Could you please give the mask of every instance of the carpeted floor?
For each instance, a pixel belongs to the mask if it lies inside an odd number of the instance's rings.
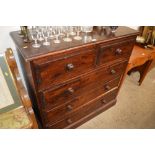
[[[108,128],[115,128],[113,129],[128,128],[140,128],[138,129],[145,128],[155,128],[155,68],[148,73],[141,86],[137,86],[137,81],[139,78],[139,73],[137,72],[133,73],[129,76],[127,76],[123,84],[118,96],[116,105],[104,112],[79,127],[79,129],[90,129],[101,128],[99,129]]]

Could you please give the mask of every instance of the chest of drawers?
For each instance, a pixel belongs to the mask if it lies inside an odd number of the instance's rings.
[[[96,27],[90,35],[97,40],[92,42],[76,41],[69,43],[52,44],[51,46],[47,48],[43,46],[38,49],[33,49],[30,43],[25,44],[19,36],[17,32],[12,32],[11,36],[14,41],[17,48],[18,54],[22,67],[28,91],[32,101],[34,109],[38,117],[38,119],[42,128],[75,128],[90,119],[109,108],[116,103],[116,98],[122,82],[123,76],[138,32],[126,27],[119,27],[115,34],[108,34],[102,32]]]

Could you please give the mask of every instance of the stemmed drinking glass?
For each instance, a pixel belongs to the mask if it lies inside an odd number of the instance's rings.
[[[109,26],[111,30],[112,33],[115,33],[117,28],[119,27],[117,26]]]
[[[56,40],[55,38],[54,43],[61,43],[60,39],[59,41],[60,31],[60,29],[57,25],[55,28],[55,36]]]
[[[39,36],[36,30],[32,29],[31,31],[30,29],[30,33],[32,38],[35,42],[36,43],[32,44],[32,47],[37,48],[39,48],[41,46],[37,41],[39,37]]]
[[[73,39],[69,37],[71,31],[70,30],[70,26],[66,26],[66,28],[65,26],[66,36],[63,40],[66,42],[71,42],[72,40]]]
[[[93,28],[93,26],[82,26],[82,30],[85,34],[84,38],[84,42],[88,42],[92,41],[92,37],[87,35],[89,34],[88,33],[92,32]]]
[[[48,46],[50,45],[50,42],[48,40],[49,36],[49,32],[46,26],[44,29],[43,27],[42,34],[45,41],[44,40],[43,45]]]
[[[77,26],[75,27],[76,31],[76,36],[73,38],[76,40],[81,40],[82,38],[80,35],[81,30],[81,26]]]
[[[39,38],[38,39],[39,41],[43,41],[44,39],[42,33],[42,28],[38,26],[37,30],[36,30],[38,34]]]
[[[76,35],[75,28],[75,26],[70,26],[70,35],[72,36]]]
[[[55,31],[54,33],[54,28],[55,27],[51,26],[49,28],[49,39],[53,39],[55,36],[54,37]]]
[[[65,33],[64,26],[59,26],[59,30],[60,34],[59,33],[60,37],[64,37],[65,35]]]

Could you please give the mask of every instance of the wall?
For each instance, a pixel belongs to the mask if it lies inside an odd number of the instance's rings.
[[[7,48],[12,48],[12,49],[14,52],[15,57],[19,71],[23,81],[23,82],[25,86],[25,83],[23,79],[22,69],[21,68],[18,57],[17,58],[17,54],[16,49],[12,40],[9,34],[11,31],[15,31],[20,29],[20,27],[14,26],[0,26],[0,55],[3,54],[5,53],[3,52],[5,52]]]
[[[10,36],[9,35],[10,32],[13,31],[19,30],[21,28],[14,26],[0,26],[0,53],[1,53],[5,52],[6,48],[7,48],[11,47],[14,51],[15,49],[15,47],[13,41],[12,41]]]

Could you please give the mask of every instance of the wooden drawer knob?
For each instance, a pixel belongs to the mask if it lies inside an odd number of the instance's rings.
[[[108,85],[106,85],[105,88],[105,90],[110,90],[112,88]]]
[[[121,55],[122,54],[122,50],[118,48],[118,50],[117,48],[115,52],[116,54],[117,55]]]
[[[70,105],[67,105],[67,110],[70,111],[74,108]]]
[[[113,69],[109,72],[111,72],[111,74],[115,74],[117,72]]]
[[[71,86],[69,89],[68,87],[68,92],[71,94],[75,93],[74,92],[74,90]]]
[[[68,63],[70,64],[66,64],[68,65],[66,66],[68,71],[70,71],[74,69],[74,65],[72,63]]]
[[[72,123],[72,121],[69,117],[69,119],[67,119],[67,123],[70,124]]]

